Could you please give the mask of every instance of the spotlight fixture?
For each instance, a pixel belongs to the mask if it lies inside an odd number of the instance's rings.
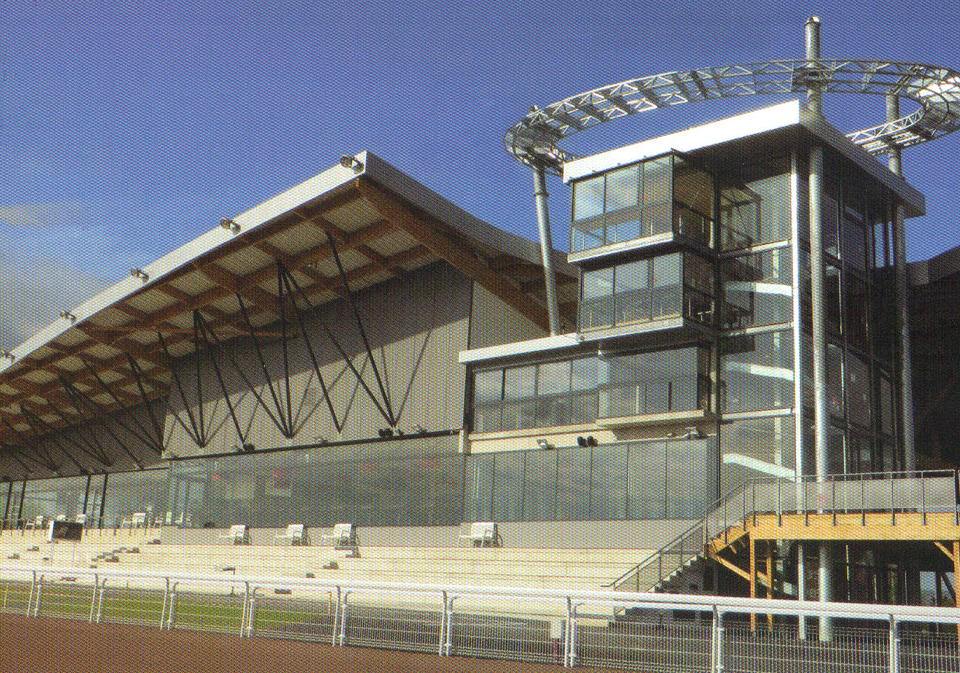
[[[143,269],[139,268],[133,268],[130,272],[131,276],[145,282],[149,280],[149,276]]]
[[[234,234],[239,233],[241,229],[240,225],[234,220],[227,218],[223,218],[220,222],[220,226],[224,229],[229,231]]]
[[[547,440],[539,437],[536,441],[539,448],[544,450],[548,449],[552,449],[553,447]]]
[[[16,357],[11,351],[7,350],[3,350],[2,353],[2,357],[8,360],[12,361],[16,359]]]
[[[388,438],[393,437],[394,433],[393,429],[389,428],[385,428],[378,431],[378,435],[382,438]]]
[[[355,157],[346,155],[343,155],[340,160],[340,164],[345,168],[351,169],[356,173],[360,173],[364,167],[363,163]]]
[[[578,446],[583,447],[584,447],[588,446],[588,442],[586,438],[582,436],[578,436],[577,438],[577,442]]]
[[[77,320],[77,316],[65,310],[60,312],[60,317],[67,320],[74,324]]]
[[[690,439],[702,439],[707,436],[701,431],[699,427],[693,426],[691,427],[685,428],[686,432],[685,438]]]
[[[415,433],[420,434],[425,434],[428,432],[427,431],[423,426],[419,425],[414,425],[412,429]]]
[[[255,445],[251,443],[244,443],[242,446],[243,451],[249,453],[254,452],[256,449]]]
[[[586,438],[587,444],[589,446],[597,446],[598,444],[598,440],[593,436],[591,435]]]

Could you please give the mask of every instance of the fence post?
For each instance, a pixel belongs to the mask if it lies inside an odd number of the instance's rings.
[[[100,584],[96,619],[95,623],[101,623],[102,619],[105,589],[107,578],[105,577]]]
[[[927,524],[927,511],[925,497],[925,476],[922,472],[920,477],[921,495],[921,504],[923,525],[926,526]]]
[[[722,614],[716,606],[714,606],[713,614],[712,633],[712,645],[711,652],[712,656],[711,669],[712,673],[720,673],[724,670],[723,661],[724,654],[723,649],[724,630],[722,619]]]
[[[159,626],[160,630],[163,630],[166,617],[170,588],[170,578],[164,578],[165,586],[163,595],[161,613]]]
[[[177,589],[179,582],[174,582],[172,586],[171,593],[170,602],[168,610],[167,626],[167,630],[172,630],[176,617],[176,611]]]
[[[898,624],[894,615],[890,615],[889,640],[889,673],[899,673],[900,669],[900,639],[899,635]]]
[[[37,571],[31,571],[32,575],[31,583],[30,592],[28,599],[28,604],[26,610],[26,616],[31,616],[33,606],[34,596],[36,591],[37,581]]]
[[[338,638],[340,647],[344,647],[346,640],[346,630],[347,608],[348,597],[352,592],[348,590],[343,592],[342,597],[340,613],[340,632]]]
[[[831,479],[832,493],[832,525],[835,526],[837,525],[837,514],[836,491],[836,479]]]
[[[445,641],[443,645],[444,649],[444,656],[450,656],[452,649],[452,629],[453,607],[453,601],[458,597],[454,595],[449,597]]]
[[[862,475],[859,480],[860,482],[860,492],[861,502],[860,506],[861,512],[861,526],[866,526],[866,518],[865,513],[866,509],[865,496],[865,484]]]
[[[37,587],[35,600],[35,604],[33,607],[33,616],[38,618],[39,614],[41,597],[43,583],[45,575],[40,573],[37,583]]]
[[[340,608],[342,597],[342,590],[340,586],[336,587],[337,593],[337,597],[334,615],[334,619],[331,636],[331,645],[336,648],[337,644],[337,637],[339,630]]]
[[[782,482],[780,478],[777,478],[776,482],[777,490],[777,512],[778,526],[782,526],[782,503],[781,486]]]
[[[441,594],[442,606],[440,626],[438,640],[438,656],[444,656],[444,652],[445,634],[447,614],[447,607],[448,595],[446,591],[442,591]]]
[[[240,638],[244,637],[247,624],[247,619],[250,596],[250,587],[249,582],[244,582],[244,592],[242,600],[241,622],[239,634]]]
[[[94,623],[94,619],[97,602],[99,583],[99,574],[94,574],[94,587],[92,596],[90,612],[89,619],[89,623]],[[162,626],[162,620],[161,622],[161,628]]]
[[[891,521],[891,525],[894,526],[896,525],[896,512],[894,504],[895,504],[895,483],[896,479],[891,476],[890,481],[890,501]]]
[[[573,605],[571,599],[567,597],[568,609],[568,633],[567,646],[566,667],[573,668],[576,666],[577,656],[577,624],[578,620],[577,613],[577,609],[580,604]]]
[[[259,587],[254,587],[250,593],[249,606],[247,620],[247,624],[246,637],[253,637],[255,629],[254,622],[255,618],[256,602],[257,591],[261,588]]]

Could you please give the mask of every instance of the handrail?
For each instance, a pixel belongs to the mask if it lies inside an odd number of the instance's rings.
[[[896,617],[900,620],[960,624],[960,608],[947,607],[844,603],[695,594],[658,594],[642,592],[610,592],[590,590],[573,591],[524,587],[461,585],[444,585],[366,581],[361,580],[311,579],[266,575],[245,575],[227,578],[221,575],[133,570],[116,570],[39,566],[0,566],[0,573],[14,573],[23,575],[44,574],[66,574],[83,577],[170,580],[182,583],[211,584],[249,584],[251,588],[285,587],[306,589],[335,588],[352,591],[439,595],[445,591],[454,596],[507,597],[525,600],[572,600],[589,604],[620,605],[627,603],[648,605],[659,608],[694,609],[706,610],[715,608],[723,612],[786,614],[831,615],[863,619]]]
[[[663,545],[655,552],[608,584],[602,585],[603,588],[616,588],[624,583],[626,579],[635,573],[639,572],[667,553],[669,549],[690,536],[691,532],[702,526],[705,530],[708,519],[718,512],[722,505],[746,487],[748,481],[726,492],[727,494],[715,500],[708,508],[709,513],[692,525]],[[662,581],[663,575],[659,580]]]
[[[691,538],[698,529],[702,529],[703,545],[720,531],[711,531],[709,524],[718,514],[722,514],[724,531],[729,530],[729,519],[726,515],[727,505],[749,489],[752,489],[751,505],[747,505],[745,495],[738,521],[745,521],[748,516],[756,516],[759,510],[756,501],[756,488],[761,485],[777,484],[777,514],[781,517],[784,512],[782,488],[784,484],[801,488],[806,500],[806,485],[811,483],[830,484],[832,489],[829,511],[833,513],[835,521],[837,510],[837,485],[849,482],[859,483],[861,520],[865,523],[866,500],[863,488],[868,481],[891,481],[889,508],[894,518],[897,507],[895,501],[895,482],[899,479],[920,479],[918,509],[923,515],[923,520],[926,525],[929,500],[927,495],[926,479],[952,477],[957,485],[957,495],[954,512],[956,521],[960,524],[960,476],[954,470],[931,470],[923,471],[881,472],[829,475],[824,479],[811,474],[793,478],[775,477],[750,478],[729,491],[711,504],[706,515],[673,538],[648,557],[601,588],[616,590],[655,562],[659,563],[679,545]],[[675,566],[661,569],[655,587],[685,562],[681,546],[680,560]],[[804,500],[803,506],[797,503],[796,512],[807,512],[811,509]],[[813,509],[822,508],[822,505],[812,505]]]

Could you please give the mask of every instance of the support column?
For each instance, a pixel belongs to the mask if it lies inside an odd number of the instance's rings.
[[[960,610],[960,581],[960,541],[953,541],[952,549],[953,553],[952,557],[954,572],[954,590],[955,606]],[[957,631],[958,641],[960,641],[960,623],[957,626]]]
[[[774,540],[769,540],[766,544],[766,561],[767,587],[766,596],[768,600],[773,598],[773,571]],[[768,613],[767,617],[768,625],[768,630],[772,633],[774,625],[774,618],[772,613]]]
[[[909,311],[909,282],[907,266],[904,207],[899,203],[894,206],[892,215],[893,241],[897,308],[898,366],[901,406],[901,422],[903,457],[903,470],[911,472],[916,469],[915,441]],[[888,164],[891,171],[902,177],[902,156],[900,148],[892,148],[889,154]],[[900,117],[898,100],[895,94],[887,94],[887,120],[892,121]]]
[[[815,439],[814,444],[817,483],[825,483],[829,469],[828,444],[829,414],[827,394],[825,304],[824,262],[822,236],[822,211],[824,155],[822,146],[814,145],[809,152],[809,221],[811,256],[811,285],[813,374]],[[819,601],[826,602],[832,600],[832,550],[829,542],[820,542],[818,552]],[[820,60],[820,21],[818,17],[811,17],[806,24],[806,60],[814,62]],[[818,115],[822,115],[821,91],[814,75],[808,89],[808,108]],[[820,641],[832,641],[832,621],[828,616],[819,619]]]
[[[538,165],[534,169],[535,196],[542,260],[544,270],[546,295],[550,335],[556,335],[560,333],[559,308],[557,294],[556,277],[554,272],[552,255],[553,249],[548,207],[544,168]]]
[[[756,560],[756,542],[752,535],[748,534],[749,557],[750,595],[751,600],[756,598],[757,567]],[[756,630],[756,612],[750,612],[750,627],[752,633]]]

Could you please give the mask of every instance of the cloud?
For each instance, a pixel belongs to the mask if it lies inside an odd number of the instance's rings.
[[[82,272],[59,259],[2,253],[0,257],[0,332],[0,348],[10,349],[22,343],[56,319],[62,310],[71,310],[105,288],[106,283],[90,274]]]
[[[96,208],[78,203],[49,203],[45,204],[22,204],[0,207],[0,225],[6,229],[5,243],[0,252],[0,348],[9,349],[20,344],[57,318],[61,310],[70,310],[107,286],[96,271],[79,268],[86,245],[78,245],[77,241],[82,235],[84,225]]]
[[[87,214],[88,209],[76,203],[50,203],[48,204],[31,204],[0,207],[0,221],[13,226],[39,228],[51,227],[64,229],[76,227],[79,220]]]

